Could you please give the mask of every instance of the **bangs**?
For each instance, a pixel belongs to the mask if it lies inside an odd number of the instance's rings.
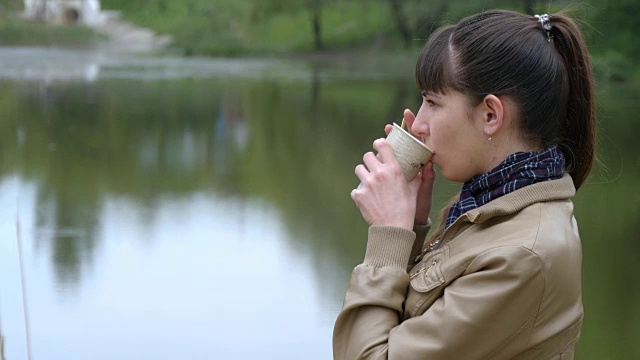
[[[422,50],[417,62],[415,75],[417,87],[422,91],[445,94],[448,89],[459,90],[455,81],[453,71],[455,67],[449,45],[449,39],[455,27],[450,25],[439,29],[430,36]]]

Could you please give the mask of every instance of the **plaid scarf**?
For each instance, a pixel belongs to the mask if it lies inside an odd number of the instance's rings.
[[[558,179],[563,176],[565,169],[565,158],[555,145],[543,152],[520,152],[510,155],[499,165],[489,172],[475,176],[463,184],[459,201],[450,208],[446,222],[446,228],[453,224],[458,217],[467,212],[486,204],[491,201],[525,186],[544,181]]]

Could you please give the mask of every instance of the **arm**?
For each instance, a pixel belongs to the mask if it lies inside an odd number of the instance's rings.
[[[536,317],[544,288],[544,275],[536,255],[521,247],[503,247],[490,250],[477,256],[469,265],[464,273],[445,288],[442,296],[431,305],[422,315],[400,322],[409,281],[409,277],[402,267],[403,263],[390,256],[385,259],[390,261],[383,264],[375,259],[385,257],[377,251],[390,250],[376,247],[376,243],[382,242],[409,243],[410,235],[383,229],[370,229],[370,238],[364,263],[354,269],[343,308],[338,317],[334,331],[334,359],[486,359],[510,359],[526,348]]]
[[[409,276],[405,269],[416,235],[408,230],[396,227],[384,226],[370,226],[365,261],[354,269],[346,296],[343,308],[339,315],[335,325],[333,338],[334,360],[350,359],[377,359],[376,353],[386,350],[390,330],[399,325],[404,300],[409,282]]]

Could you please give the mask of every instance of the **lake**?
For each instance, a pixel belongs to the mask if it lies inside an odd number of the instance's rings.
[[[5,338],[6,359],[26,359],[30,347],[33,359],[331,359],[331,333],[352,270],[364,257],[367,227],[348,194],[359,183],[352,171],[375,138],[382,137],[384,124],[401,120],[403,108],[417,109],[421,97],[412,79],[413,63],[389,60],[318,62],[286,60],[187,59],[166,57],[115,57],[93,52],[31,48],[0,48],[0,331]],[[578,359],[640,359],[640,283],[633,275],[640,264],[640,157],[639,84],[601,82],[598,87],[599,151],[600,163],[574,200],[583,243],[585,323],[577,354]],[[460,188],[439,178],[436,187],[437,207]]]

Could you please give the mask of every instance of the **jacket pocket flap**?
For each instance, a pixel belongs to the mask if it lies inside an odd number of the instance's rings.
[[[442,263],[445,257],[443,248],[426,255],[421,262],[414,267],[410,274],[410,285],[416,292],[424,293],[432,290],[444,283],[445,281],[441,268]]]

